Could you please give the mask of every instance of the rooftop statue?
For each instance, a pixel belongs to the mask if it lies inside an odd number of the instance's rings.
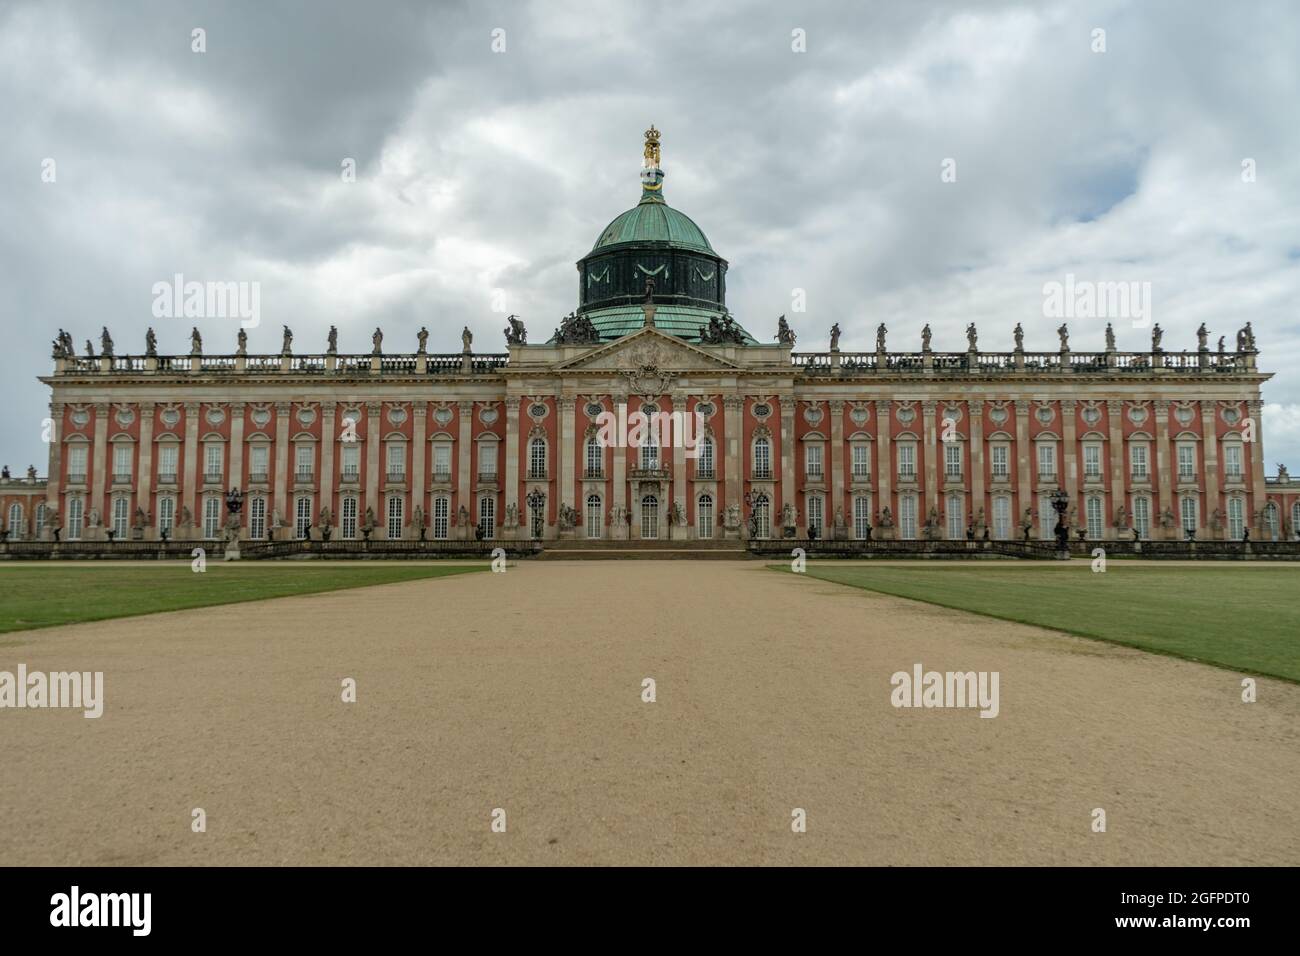
[[[381,328],[377,327],[372,335],[372,355],[377,356],[382,355],[382,348],[383,334]]]
[[[282,355],[287,355],[291,354],[291,349],[293,337],[293,333],[287,325],[283,325],[282,348]]]
[[[201,355],[202,351],[202,339],[197,327],[192,327],[191,338],[191,355]]]
[[[1057,332],[1060,342],[1060,350],[1064,352],[1068,350],[1068,337],[1069,339],[1068,327],[1066,323],[1062,323]]]
[[[784,315],[781,315],[778,320],[778,329],[776,339],[779,343],[793,346],[797,337],[789,325]]]
[[[932,334],[930,325],[927,322],[922,329],[922,352],[929,352],[931,349],[931,342]]]
[[[834,323],[830,331],[830,350],[835,351],[839,350],[839,342],[841,331],[838,323]]]
[[[146,356],[152,357],[156,357],[157,353],[157,344],[156,335],[152,327],[149,327],[146,332]]]
[[[327,342],[328,354],[335,354],[337,351],[337,335],[338,335],[336,326],[331,325],[328,333]]]
[[[514,315],[510,315],[507,319],[509,325],[504,331],[506,339],[507,345],[527,345],[527,339],[526,329],[524,323]]]
[[[1112,324],[1108,322],[1105,333],[1105,338],[1106,348],[1109,352],[1115,350],[1116,346],[1115,336]]]
[[[1024,332],[1021,324],[1017,323],[1013,332],[1015,347],[1015,351],[1023,351],[1023,342]]]
[[[886,340],[887,328],[883,322],[878,325],[876,336],[876,348],[877,352],[884,352],[886,349]]]
[[[112,357],[114,353],[113,348],[113,341],[105,325],[102,330],[101,339],[101,354],[106,357]]]

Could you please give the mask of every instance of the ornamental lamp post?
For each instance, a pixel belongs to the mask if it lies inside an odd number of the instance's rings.
[[[1055,534],[1058,551],[1063,552],[1068,556],[1068,527],[1065,517],[1069,502],[1069,495],[1063,490],[1058,488],[1050,497],[1050,502],[1058,517],[1055,529]]]
[[[526,495],[526,501],[529,507],[531,516],[530,527],[532,539],[540,539],[542,535],[543,519],[543,514],[542,510],[547,496],[539,489],[534,489]]]

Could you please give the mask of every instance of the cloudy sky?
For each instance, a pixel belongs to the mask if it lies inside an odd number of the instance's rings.
[[[340,327],[340,351],[368,351],[372,328],[383,326],[387,351],[413,350],[418,327],[428,325],[431,351],[459,351],[461,326],[472,327],[478,351],[502,351],[503,310],[520,315],[541,340],[577,302],[576,261],[609,221],[638,198],[642,131],[653,122],[662,132],[666,199],[696,220],[730,265],[728,303],[739,321],[766,340],[784,312],[808,349],[825,349],[829,326],[840,323],[843,349],[873,348],[876,324],[888,323],[891,348],[915,350],[927,321],[937,350],[964,350],[966,323],[977,322],[982,348],[1010,350],[1012,326],[1024,324],[1027,349],[1055,349],[1057,319],[1044,317],[1045,281],[1145,281],[1167,350],[1194,349],[1202,321],[1216,338],[1252,321],[1266,371],[1265,458],[1300,465],[1300,5],[1277,2],[744,2],[220,2],[8,3],[0,6],[0,224],[0,461],[46,470],[41,428],[49,395],[34,377],[50,370],[49,341],[61,326],[82,344],[108,324],[120,353],[139,353],[152,323],[162,352],[187,352],[190,320],[153,318],[153,284],[172,278],[260,283],[261,325],[249,331],[250,351],[278,351],[281,323],[294,328],[296,351],[323,351],[328,325]],[[1077,352],[1102,347],[1105,319],[1072,319],[1070,344]],[[236,320],[199,321],[208,352],[233,352]],[[1151,331],[1116,321],[1120,349],[1148,348]],[[206,52],[194,52],[193,29],[204,29]],[[956,181],[943,182],[944,161],[955,160]],[[340,173],[346,158],[355,159],[355,183]]]

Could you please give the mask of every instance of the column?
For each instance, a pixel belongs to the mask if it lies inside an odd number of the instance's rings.
[[[105,513],[105,483],[111,480],[107,473],[108,456],[107,439],[107,425],[109,406],[105,403],[97,403],[94,408],[94,427],[90,474],[90,492],[89,509],[96,513],[104,525],[110,524],[110,518]],[[86,537],[93,540],[98,533],[98,529],[93,529]]]
[[[273,520],[278,515],[282,521],[292,522],[294,515],[289,499],[288,478],[290,469],[288,436],[290,426],[291,402],[276,402],[276,424],[274,458],[275,477],[273,505],[269,520]],[[283,537],[279,525],[273,527],[273,535],[276,539]]]
[[[380,448],[382,441],[380,418],[382,407],[382,402],[367,402],[366,458],[365,467],[365,505],[373,514],[377,532],[379,527],[385,526],[385,514],[380,505],[381,466],[380,457]]]
[[[411,519],[414,520],[416,508],[420,508],[420,513],[427,521],[427,511],[425,507],[426,479],[428,471],[426,464],[427,438],[427,404],[422,401],[415,401],[412,406],[413,422],[413,446],[411,451],[410,474],[411,501],[410,510]],[[420,530],[417,526],[412,534],[418,541]]]
[[[474,402],[461,400],[458,404],[459,412],[459,430],[457,444],[457,508],[464,508],[468,517],[468,525],[459,529],[461,537],[473,539],[473,528],[477,521],[476,508],[472,493],[471,476],[472,458],[471,451],[472,421]]]
[[[806,526],[806,516],[801,502],[796,501],[795,486],[795,462],[796,452],[794,434],[795,401],[793,394],[781,394],[779,398],[781,413],[780,440],[781,466],[781,501],[779,509],[773,516],[773,523],[777,522],[787,504],[794,509],[796,526]]]
[[[1205,491],[1203,520],[1211,538],[1223,538],[1226,525],[1226,512],[1222,507],[1217,449],[1217,430],[1215,413],[1216,405],[1215,401],[1202,401],[1201,405],[1202,419],[1202,448]],[[1220,512],[1220,528],[1216,531],[1213,527],[1213,518],[1216,510]]]
[[[337,526],[339,515],[334,506],[334,462],[335,446],[338,436],[336,432],[336,419],[337,407],[334,401],[323,401],[320,405],[322,420],[317,486],[319,490],[318,509],[329,508],[332,526]],[[418,420],[422,422],[423,406]]]
[[[506,418],[505,468],[505,510],[508,515],[514,506],[516,525],[510,531],[511,536],[517,535],[519,531],[518,525],[519,515],[527,508],[521,504],[519,497],[519,465],[520,447],[519,420],[520,398],[508,396],[505,400]]]
[[[242,489],[243,483],[244,432],[245,418],[245,404],[241,402],[232,402],[228,407],[228,412],[231,417],[230,448],[229,461],[229,487]]]
[[[680,510],[684,522],[688,513],[686,505],[686,451],[680,434],[674,434],[673,439],[673,471],[672,475],[673,501]],[[673,411],[680,411],[684,421],[687,405],[687,396],[679,392],[671,395]],[[674,530],[674,536],[691,537],[684,528]]]
[[[559,396],[557,400],[559,415],[559,457],[557,499],[557,506],[569,505],[576,508],[577,497],[575,489],[575,409],[576,401],[573,396]]]
[[[852,522],[852,507],[845,501],[844,476],[844,439],[843,416],[845,405],[843,401],[833,400],[828,403],[831,418],[830,425],[830,462],[831,476],[830,485],[831,501],[826,523],[828,527],[835,528],[835,516],[840,509],[844,509],[846,524]]]
[[[970,400],[968,404],[969,420],[968,441],[971,475],[971,518],[973,523],[988,525],[989,516],[986,511],[985,490],[983,415],[983,400]],[[979,534],[983,529],[977,526],[976,530]]]
[[[897,516],[894,511],[892,499],[892,472],[891,425],[891,401],[878,399],[875,403],[876,412],[877,446],[876,452],[877,484],[877,509],[882,517],[885,509],[889,509],[895,520]],[[887,530],[883,536],[893,537],[891,530]]]
[[[139,448],[137,459],[137,507],[143,510],[146,516],[146,527],[143,533],[144,538],[149,539],[155,526],[152,501],[153,440],[152,436],[155,408],[152,402],[141,402],[138,407],[138,413],[140,417]]]
[[[1156,484],[1159,497],[1159,514],[1163,515],[1166,508],[1170,509],[1176,522],[1167,531],[1160,522],[1161,537],[1176,540],[1181,536],[1179,530],[1181,526],[1180,510],[1173,498],[1170,465],[1168,419],[1169,402],[1165,400],[1158,400],[1153,403],[1155,422],[1155,454]]]
[[[937,464],[938,451],[937,446],[936,411],[937,402],[928,400],[922,402],[923,420],[923,450],[925,458],[924,475],[925,486],[924,507],[924,520],[929,521],[932,510],[937,514],[937,506],[939,498],[939,484],[942,479]],[[943,530],[941,526],[936,530],[942,538]]]
[[[1030,445],[1028,428],[1029,402],[1018,399],[1015,403],[1016,425],[1017,486],[1017,513],[1014,517],[1014,525],[1017,530],[1017,537],[1023,537],[1023,523],[1025,516],[1025,509],[1031,509],[1031,516],[1038,511],[1032,495],[1031,482],[1031,464],[1030,459],[1033,453]]]
[[[1253,441],[1249,442],[1251,467],[1251,516],[1256,520],[1252,536],[1256,540],[1265,540],[1263,510],[1267,503],[1262,443],[1262,401],[1256,399],[1248,402],[1248,412],[1254,427]],[[1279,530],[1283,515],[1279,513]]]
[[[1077,400],[1068,399],[1061,402],[1062,427],[1062,465],[1064,472],[1063,486],[1070,500],[1070,506],[1076,509],[1076,523],[1081,526],[1086,526],[1086,507],[1079,497],[1079,486],[1077,460]]]
[[[198,459],[198,419],[200,407],[199,403],[187,402],[185,406],[185,429],[182,474],[179,478],[179,505],[176,519],[178,528],[183,519],[183,510],[188,509],[192,521],[190,529],[184,529],[187,534],[193,536],[196,528],[201,526],[201,516],[198,506],[198,497],[200,482],[198,473],[202,463]]]
[[[60,498],[62,484],[63,426],[65,407],[62,402],[50,402],[50,425],[47,433],[49,446],[47,470],[46,500],[47,514],[47,527],[44,533],[48,539],[53,539],[49,524],[55,513],[59,514],[61,519],[65,517]]]
[[[724,521],[728,508],[734,505],[739,509],[741,523],[746,517],[743,512],[743,482],[742,459],[743,421],[743,397],[735,394],[723,396],[725,439],[725,500],[719,503],[717,511],[719,518]]]
[[[1117,514],[1122,506],[1128,514],[1128,502],[1125,487],[1125,476],[1127,468],[1126,453],[1122,427],[1123,401],[1108,400],[1107,407],[1109,456],[1111,472],[1111,500],[1112,514]],[[1127,536],[1127,532],[1116,529],[1114,537],[1119,540]],[[1129,518],[1131,527],[1132,514]]]

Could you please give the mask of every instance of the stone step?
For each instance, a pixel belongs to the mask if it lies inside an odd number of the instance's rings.
[[[679,550],[700,551],[744,551],[743,546],[737,540],[715,539],[687,539],[675,540],[661,539],[633,540],[611,539],[594,539],[575,538],[544,541],[544,548],[549,551],[596,551],[600,550],[623,551]]]
[[[547,549],[537,556],[535,560],[696,560],[749,560],[749,554],[745,549],[689,548],[682,549],[646,548],[606,548],[588,549],[566,548],[557,550]]]

